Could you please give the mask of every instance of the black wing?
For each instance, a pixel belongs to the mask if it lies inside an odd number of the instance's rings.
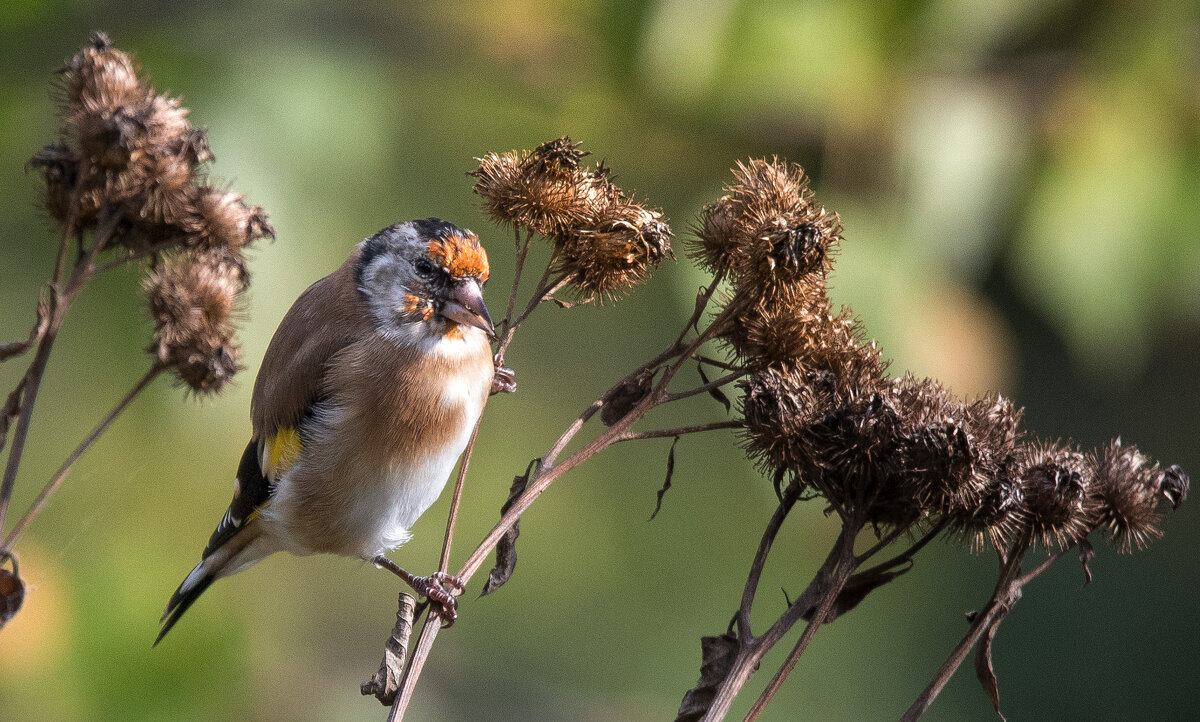
[[[251,441],[246,448],[238,468],[234,496],[223,517],[211,536],[202,554],[202,560],[227,542],[251,521],[269,498],[275,486],[267,481],[260,465],[260,456],[261,442]]]

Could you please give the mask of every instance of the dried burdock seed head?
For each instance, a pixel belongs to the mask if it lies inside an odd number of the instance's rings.
[[[766,367],[739,381],[738,386],[742,392],[741,411],[746,423],[745,444],[748,456],[766,471],[774,472],[786,469],[796,469],[806,462],[811,452],[803,435],[811,425],[829,413],[837,402],[835,380],[828,374],[806,371],[798,365],[778,365]]]
[[[1010,400],[998,394],[993,394],[982,398],[967,406],[965,410],[967,423],[977,446],[985,452],[995,455],[1004,456],[1011,454],[1019,438],[1018,427],[1024,411]]]
[[[801,473],[838,509],[849,511],[859,504],[867,504],[868,520],[878,526],[903,526],[919,520],[927,512],[902,472],[899,444],[902,419],[890,399],[880,392],[866,397],[845,398],[802,435],[808,448],[808,460],[801,465]]]
[[[794,293],[781,295],[769,300],[744,298],[736,295],[728,303],[740,309],[724,330],[722,338],[746,365],[755,368],[770,364],[798,362],[811,369],[831,372],[838,381],[839,391],[844,394],[866,396],[883,388],[886,364],[874,342],[863,342],[860,324],[846,309],[834,315],[824,294],[824,280],[814,275],[792,286]]]
[[[725,328],[722,338],[740,358],[750,365],[757,366],[803,360],[820,342],[817,335],[829,330],[832,314],[825,292],[823,279],[812,278],[792,287],[793,292],[767,300],[736,293],[724,305],[734,310],[734,322]]]
[[[697,240],[688,254],[711,273],[730,272],[738,246],[745,242],[740,221],[741,207],[728,196],[724,196],[715,203],[704,207],[699,223],[693,230]]]
[[[705,209],[696,232],[698,242],[691,255],[712,271],[727,271],[743,277],[749,286],[758,287],[792,283],[812,273],[825,274],[832,266],[831,254],[840,238],[841,228],[837,216],[814,204],[803,169],[774,159],[739,162],[733,170],[734,182],[725,188],[727,195]]]
[[[151,273],[144,284],[154,325],[154,342],[150,350],[159,362],[171,368],[183,383],[198,392],[212,393],[220,391],[236,371],[241,349],[234,335],[240,291],[245,287],[245,268],[235,252],[227,248],[210,251],[186,252],[163,261],[160,268]]]
[[[267,237],[274,237],[274,230],[269,223],[265,212],[261,207],[247,205],[242,195],[212,187],[198,187],[196,192],[190,216],[185,225],[187,236],[186,245],[203,249],[224,248],[239,250],[255,240]]]
[[[110,170],[119,170],[126,167],[135,148],[142,140],[146,130],[134,108],[122,106],[111,110],[106,109],[75,113],[72,124],[82,153],[98,168]]]
[[[566,137],[540,145],[534,152],[491,154],[479,159],[479,167],[469,174],[477,179],[472,190],[483,198],[485,211],[497,222],[529,228],[545,237],[555,239],[575,228],[594,225],[609,207],[623,200],[623,194],[609,179],[607,170],[602,165],[593,171],[579,167],[579,161],[585,154]]]
[[[1026,522],[1035,540],[1045,547],[1065,549],[1088,533],[1091,528],[1089,510],[1087,506],[1088,470],[1084,456],[1074,447],[1036,441],[1017,448],[1017,477],[1021,485],[1027,512]]]
[[[140,122],[145,129],[144,142],[146,146],[163,148],[178,155],[185,143],[192,139],[193,130],[188,121],[189,109],[182,106],[179,99],[161,95],[151,97],[149,102],[142,108]]]
[[[1088,506],[1094,511],[1093,526],[1103,531],[1120,552],[1128,553],[1135,549],[1143,549],[1154,539],[1163,535],[1159,525],[1161,518],[1159,509],[1161,481],[1165,474],[1154,462],[1142,454],[1132,445],[1122,445],[1118,438],[1103,449],[1092,452],[1087,460],[1094,470],[1094,476],[1088,488]]]
[[[571,283],[586,299],[611,297],[645,280],[651,270],[670,252],[671,230],[658,211],[650,210],[633,203],[623,203],[607,208],[591,226],[570,229],[562,238],[557,269],[571,279]]]
[[[580,149],[581,143],[573,142],[567,135],[557,139],[543,143],[536,148],[524,162],[524,170],[529,173],[536,174],[566,176],[571,175],[579,169],[579,161],[591,153]]]
[[[112,111],[124,106],[136,106],[144,100],[146,93],[137,76],[137,69],[128,55],[114,48],[106,34],[94,31],[89,38],[89,45],[67,61],[64,73],[67,102],[70,110],[91,113],[107,110]]]
[[[901,417],[900,462],[905,484],[917,497],[927,513],[944,515],[954,509],[978,505],[982,489],[974,477],[977,454],[966,419],[965,406],[934,380],[917,378],[908,374],[893,382],[890,393],[892,401]]]
[[[1022,486],[1010,476],[1015,459],[1010,456],[1003,459],[984,459],[976,463],[976,477],[981,487],[973,502],[968,503],[966,499],[946,511],[945,516],[949,523],[949,533],[967,543],[972,551],[980,551],[988,546],[998,549],[1006,547],[1024,524],[1025,508]]]

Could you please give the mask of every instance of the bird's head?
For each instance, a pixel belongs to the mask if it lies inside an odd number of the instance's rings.
[[[435,342],[447,337],[454,339],[481,332],[494,337],[494,327],[482,296],[482,288],[489,272],[487,256],[476,235],[442,220],[430,218],[397,224],[384,229],[363,242],[354,269],[354,276],[359,292],[383,334],[401,343]]]

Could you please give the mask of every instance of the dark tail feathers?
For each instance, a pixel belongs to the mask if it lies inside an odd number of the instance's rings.
[[[152,646],[157,645],[173,627],[179,619],[205,590],[215,581],[216,577],[211,574],[206,574],[185,591],[183,586],[187,584],[187,580],[177,589],[170,599],[162,618],[163,625]]]

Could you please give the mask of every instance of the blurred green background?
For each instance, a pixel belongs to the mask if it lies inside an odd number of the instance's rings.
[[[804,164],[822,203],[842,214],[846,239],[832,283],[836,300],[853,305],[900,372],[936,376],[967,397],[996,388],[1025,405],[1029,431],[1094,446],[1117,434],[1166,462],[1200,472],[1200,11],[1193,0],[1136,3],[1047,0],[823,2],[564,1],[543,3],[106,2],[6,0],[0,21],[0,342],[26,337],[55,243],[27,157],[56,137],[53,74],[94,29],[107,29],[120,48],[135,53],[159,89],[181,94],[216,152],[213,174],[268,210],[279,237],[252,253],[253,284],[243,338],[247,369],[226,395],[197,403],[160,380],[85,458],[18,548],[30,590],[24,611],[0,633],[0,717],[7,719],[384,719],[384,710],[357,689],[376,668],[395,610],[396,580],[350,559],[279,557],[213,587],[160,648],[150,649],[163,603],[194,561],[229,499],[234,468],[248,434],[251,382],[274,327],[301,289],[339,264],[356,241],[395,221],[436,215],[477,230],[492,251],[494,316],[511,281],[511,236],[482,218],[466,175],[476,157],[570,134],[614,168],[621,185],[664,209],[682,242],[701,205],[718,197],[734,160],[775,154]],[[668,441],[619,446],[587,463],[544,496],[523,520],[516,577],[492,598],[464,597],[461,622],[437,640],[412,719],[668,719],[698,675],[700,637],[726,628],[774,495],[742,456],[731,433],[681,440],[673,486],[656,521],[646,523],[665,469]],[[1196,697],[1200,523],[1192,504],[1166,520],[1166,538],[1130,557],[1101,544],[1092,586],[1069,561],[1036,582],[1002,628],[994,650],[1004,710],[1011,719],[1192,719]],[[490,403],[468,484],[455,565],[494,522],[511,480],[601,390],[663,346],[685,318],[702,277],[683,255],[617,306],[538,311],[509,355],[521,392]],[[995,559],[936,543],[909,574],[818,635],[766,719],[895,719],[965,631],[963,616],[990,593]],[[77,441],[146,369],[149,326],[134,271],[116,271],[96,282],[72,312],[46,377],[14,503],[14,519]],[[762,586],[759,630],[805,583],[837,531],[815,504],[792,515]],[[967,663],[928,714],[929,720],[994,719]],[[437,564],[448,493],[393,558],[419,572]],[[720,419],[724,410],[706,397],[645,425]],[[795,633],[768,660],[734,711],[743,713],[793,642]],[[0,367],[5,394],[25,367],[18,359]]]

